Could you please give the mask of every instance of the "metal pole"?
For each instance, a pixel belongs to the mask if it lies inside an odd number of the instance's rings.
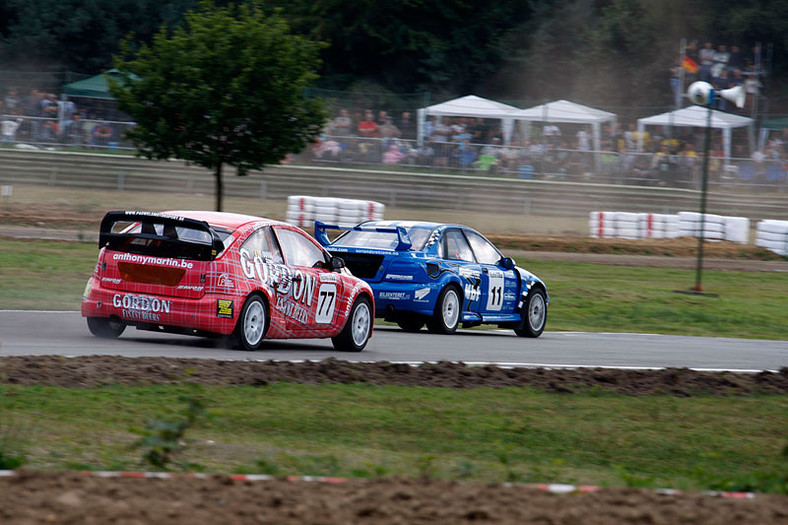
[[[696,283],[693,291],[702,292],[702,287],[701,282],[703,253],[705,230],[705,220],[707,196],[709,157],[711,138],[711,128],[713,96],[713,89],[710,93],[707,111],[707,120],[705,132],[704,157],[702,176],[700,214],[700,230],[698,238],[698,250],[696,270]]]

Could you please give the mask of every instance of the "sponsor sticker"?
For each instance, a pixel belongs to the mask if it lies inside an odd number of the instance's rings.
[[[194,265],[192,262],[185,260],[145,256],[127,253],[113,253],[113,259],[118,261],[138,263],[143,265],[152,264],[177,268],[192,269]]]
[[[389,274],[388,273],[387,278],[391,280],[408,281],[412,281],[414,277],[411,275]]]
[[[162,299],[140,295],[128,294],[113,294],[113,307],[122,309],[121,314],[124,318],[157,322],[160,321],[160,313],[170,313],[171,305],[171,300]]]
[[[417,301],[425,301],[430,292],[430,288],[423,288],[416,290],[414,293],[414,299]]]
[[[405,300],[409,299],[409,293],[403,292],[379,292],[379,299],[394,300]]]
[[[222,318],[232,318],[234,313],[233,300],[219,299],[217,301],[217,317]]]
[[[234,288],[235,286],[234,282],[228,273],[224,273],[219,276],[217,282],[217,286],[227,288]]]
[[[86,283],[86,284],[85,288],[83,292],[82,299],[84,301],[88,300],[90,293],[92,289],[92,284],[90,280]]]

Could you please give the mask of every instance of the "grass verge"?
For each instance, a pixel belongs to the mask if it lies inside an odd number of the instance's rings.
[[[600,391],[574,395],[551,394],[523,388],[488,389],[456,389],[353,385],[299,385],[279,383],[258,387],[201,387],[194,385],[101,388],[88,390],[0,385],[0,415],[28,428],[31,441],[25,453],[25,467],[40,469],[131,470],[151,468],[135,444],[149,421],[176,419],[189,411],[183,400],[201,398],[208,412],[181,437],[179,452],[169,467],[174,470],[285,475],[315,475],[360,477],[399,476],[501,482],[558,482],[620,486],[671,487],[685,490],[714,489],[786,492],[787,471],[785,414],[788,410],[788,398],[781,396],[675,398],[664,396],[627,397]]]
[[[519,257],[519,264],[535,273],[547,283],[551,297],[548,330],[568,330],[653,333],[788,340],[788,328],[784,315],[788,305],[785,290],[785,275],[778,273],[704,271],[704,290],[720,295],[709,297],[678,294],[675,290],[691,288],[695,281],[695,271],[657,268],[609,266],[523,259]],[[0,309],[79,310],[81,293],[95,263],[97,250],[94,244],[68,242],[3,239],[0,254]]]

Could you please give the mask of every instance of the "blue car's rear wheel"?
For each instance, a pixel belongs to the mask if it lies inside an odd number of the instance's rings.
[[[444,334],[453,334],[459,325],[462,302],[461,295],[458,288],[452,284],[444,288],[438,298],[432,318],[427,321],[428,330],[433,333]]]

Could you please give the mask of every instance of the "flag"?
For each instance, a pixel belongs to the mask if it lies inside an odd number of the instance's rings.
[[[689,57],[690,56],[684,55],[682,62],[682,66],[690,73],[697,73],[698,69],[698,63]]]

